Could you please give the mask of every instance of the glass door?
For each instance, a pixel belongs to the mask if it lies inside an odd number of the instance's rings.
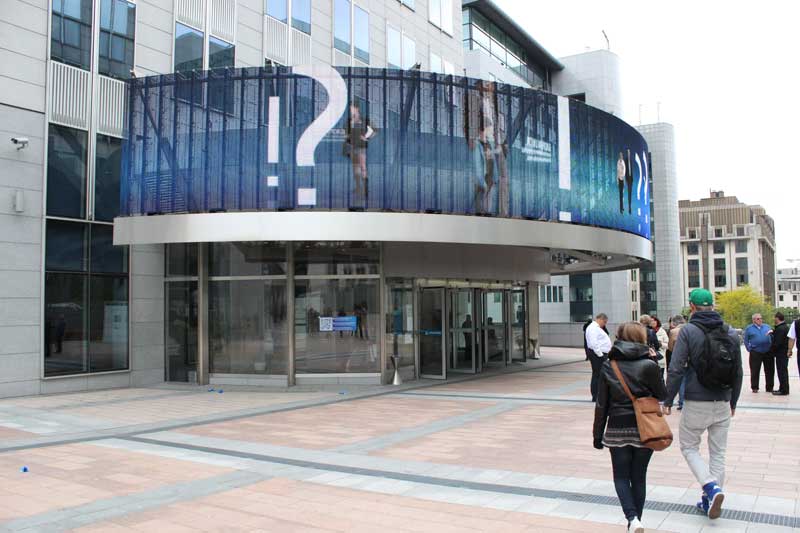
[[[510,292],[509,304],[510,303],[510,350],[510,360],[514,362],[524,362],[526,359],[527,339],[526,328],[526,301],[524,289],[515,289]]]
[[[489,289],[484,291],[483,304],[483,325],[484,354],[483,361],[485,366],[506,366],[507,348],[506,313],[507,291]]]
[[[474,311],[475,290],[467,288],[465,289],[453,289],[449,290],[450,302],[448,313],[449,317],[449,343],[448,347],[449,359],[449,369],[456,372],[476,373],[476,343]]]
[[[419,308],[419,342],[420,376],[424,378],[441,379],[446,379],[446,362],[444,328],[444,316],[445,288],[422,288],[420,293]]]

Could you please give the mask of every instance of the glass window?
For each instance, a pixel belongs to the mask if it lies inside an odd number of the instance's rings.
[[[559,286],[558,289],[558,301],[561,303],[563,303],[564,299],[563,294],[563,286]]]
[[[296,370],[298,374],[309,373],[373,373],[379,371],[380,354],[376,342],[379,336],[378,295],[378,279],[330,279],[316,280],[297,280],[295,289],[296,307]],[[325,329],[333,321],[333,332]],[[326,318],[339,320],[322,320]]]
[[[390,26],[387,26],[387,64],[388,68],[401,68],[402,62],[402,54],[401,35],[400,31]]]
[[[211,281],[209,285],[209,347],[211,372],[218,373],[253,374],[286,374],[288,359],[288,334],[286,280],[232,280],[228,281]]]
[[[97,139],[95,159],[95,186],[94,215],[96,220],[111,221],[119,214],[120,204],[120,178],[122,151],[122,140],[114,137],[98,134]]]
[[[85,218],[86,207],[87,132],[53,124],[49,124],[47,179],[47,215],[74,218]]]
[[[491,40],[487,34],[483,30],[476,26],[472,24],[472,40],[478,45],[483,48],[488,52],[491,47]]]
[[[209,276],[250,276],[273,275],[286,275],[287,267],[286,256],[287,252],[285,244],[279,243],[257,242],[238,242],[234,243],[212,243],[209,248]]]
[[[292,26],[297,29],[305,33],[310,35],[311,31],[311,4],[310,0],[293,0],[292,5]]]
[[[358,6],[354,6],[354,55],[356,59],[368,64],[370,60],[369,55],[369,44],[370,40],[369,27],[369,14]]]
[[[437,73],[443,73],[442,60],[440,56],[432,52],[430,54],[430,71]]]
[[[714,230],[714,234],[715,238],[721,238],[723,235],[723,229],[721,228],[715,228]]]
[[[266,14],[282,22],[287,23],[287,0],[266,0]]]
[[[688,235],[689,239],[695,239],[697,238],[697,234],[696,230],[692,229],[689,229],[688,231]]]
[[[741,257],[735,259],[736,270],[737,286],[745,285],[749,283],[749,274],[748,259],[745,257]]]
[[[168,381],[196,382],[197,340],[197,281],[173,281],[165,284],[166,311],[166,330],[165,349],[167,361],[166,375]]]
[[[745,236],[745,228],[742,226],[737,226],[736,229],[736,235],[739,236]]]
[[[99,276],[91,275],[90,279],[89,296],[89,342],[88,346],[89,364],[89,372],[97,372],[128,369],[128,281],[127,276]]]
[[[113,226],[95,224],[91,226],[91,255],[90,268],[93,273],[124,273],[128,271],[128,246],[113,246]]]
[[[539,289],[540,298],[540,302],[543,303],[546,301],[546,290],[544,286],[540,286]]]
[[[51,59],[87,70],[91,68],[92,15],[92,0],[53,0],[52,5],[51,34]]]
[[[235,46],[234,45],[213,37],[209,37],[209,68],[234,67]]]
[[[44,363],[46,376],[69,374],[86,372],[88,368],[87,337],[88,310],[86,306],[88,287],[88,276],[83,274],[47,273],[45,281],[45,356]]]
[[[402,4],[405,5],[413,10],[414,8],[415,10],[415,0],[401,0]]]
[[[687,264],[688,266],[688,282],[689,288],[696,288],[700,286],[699,260],[688,260]]]
[[[737,240],[735,245],[735,249],[736,253],[747,253],[748,249],[748,244],[746,240]]]
[[[697,242],[692,242],[687,244],[687,251],[688,255],[692,255],[693,256],[698,255],[699,251],[699,247]]]
[[[226,102],[226,85],[223,71],[223,73],[211,73],[208,85],[208,97],[209,101],[208,105],[213,109],[224,111],[228,113],[233,113],[234,100],[230,90],[228,93]],[[209,41],[209,69],[217,68],[234,67],[235,46],[231,44],[216,38],[210,36]]]
[[[451,36],[453,33],[453,7],[452,0],[441,0],[441,29]]]
[[[45,268],[49,271],[73,271],[80,272],[89,270],[86,253],[87,249],[87,224],[60,221],[56,220],[48,220],[46,224],[46,245]]]
[[[403,58],[402,69],[409,69],[417,63],[416,58],[415,41],[409,37],[403,34],[402,43],[402,52]]]
[[[441,0],[429,0],[429,21],[438,27],[442,26],[441,25]]]
[[[378,243],[367,242],[339,243],[320,242],[318,243],[302,243],[296,245],[295,254],[295,274],[299,276],[314,275],[378,275],[379,247]]]
[[[179,244],[168,244],[166,248],[167,277],[186,276],[197,276],[197,266],[198,261],[197,252],[197,245],[192,243],[186,244],[183,243]]]
[[[126,79],[130,77],[130,71],[133,67],[135,27],[135,5],[123,0],[101,0],[100,13],[100,30],[98,71],[101,74],[120,79]]]
[[[727,285],[726,259],[714,259],[714,285],[718,287],[723,287]]]
[[[351,53],[351,5],[349,0],[334,0],[334,47],[339,50],[347,54]]]
[[[189,72],[193,70],[201,70],[203,66],[203,33],[199,31],[179,23],[176,23],[176,37],[174,57],[174,70],[177,72]]]
[[[725,242],[714,242],[713,245],[713,253],[716,254],[724,254],[725,252]]]
[[[455,71],[454,70],[454,65],[450,62],[444,59],[443,64],[444,74],[449,75],[454,75]]]

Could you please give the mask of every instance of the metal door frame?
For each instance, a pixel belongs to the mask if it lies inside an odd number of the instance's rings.
[[[476,295],[479,289],[458,287],[454,288],[447,288],[448,308],[448,313],[447,336],[448,342],[447,351],[449,364],[455,358],[456,354],[455,352],[457,344],[456,336],[464,333],[461,328],[456,326],[456,324],[449,324],[449,319],[456,319],[455,315],[450,314],[456,309],[455,300],[459,292],[468,292],[471,296],[471,307],[472,323],[471,340],[472,338],[471,355],[472,361],[470,369],[459,369],[449,365],[447,369],[455,373],[474,374],[478,372],[477,357],[476,313],[475,314],[476,302]]]
[[[525,287],[516,287],[509,290],[508,303],[508,337],[510,341],[508,353],[508,358],[509,364],[516,362],[525,362],[527,359],[528,336],[527,332],[528,312],[527,291]],[[523,338],[522,349],[522,359],[513,359],[513,345],[514,339],[513,335],[515,315],[513,313],[513,293],[522,293],[522,304],[524,313],[524,317],[522,323],[522,334]]]

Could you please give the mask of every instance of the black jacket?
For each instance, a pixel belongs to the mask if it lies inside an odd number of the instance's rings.
[[[790,328],[789,324],[785,322],[773,327],[773,332],[771,350],[771,355],[780,355],[785,356],[788,352],[788,335]]]
[[[614,343],[608,359],[602,366],[599,383],[593,430],[594,443],[596,448],[603,437],[607,421],[610,417],[625,416],[634,416],[634,411],[632,403],[618,379],[609,361],[616,360],[621,371],[632,394],[637,398],[651,396],[663,401],[667,394],[658,364],[649,355],[648,345],[619,340]]]

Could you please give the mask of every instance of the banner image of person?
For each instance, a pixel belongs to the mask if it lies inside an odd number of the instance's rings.
[[[635,129],[618,118],[577,101],[563,99],[545,92],[489,81],[417,71],[315,65],[311,67],[244,68],[162,75],[130,80],[126,139],[123,148],[122,215],[255,210],[362,210],[507,217],[598,226],[650,237],[647,144]],[[209,102],[207,87],[214,85],[212,106]]]

